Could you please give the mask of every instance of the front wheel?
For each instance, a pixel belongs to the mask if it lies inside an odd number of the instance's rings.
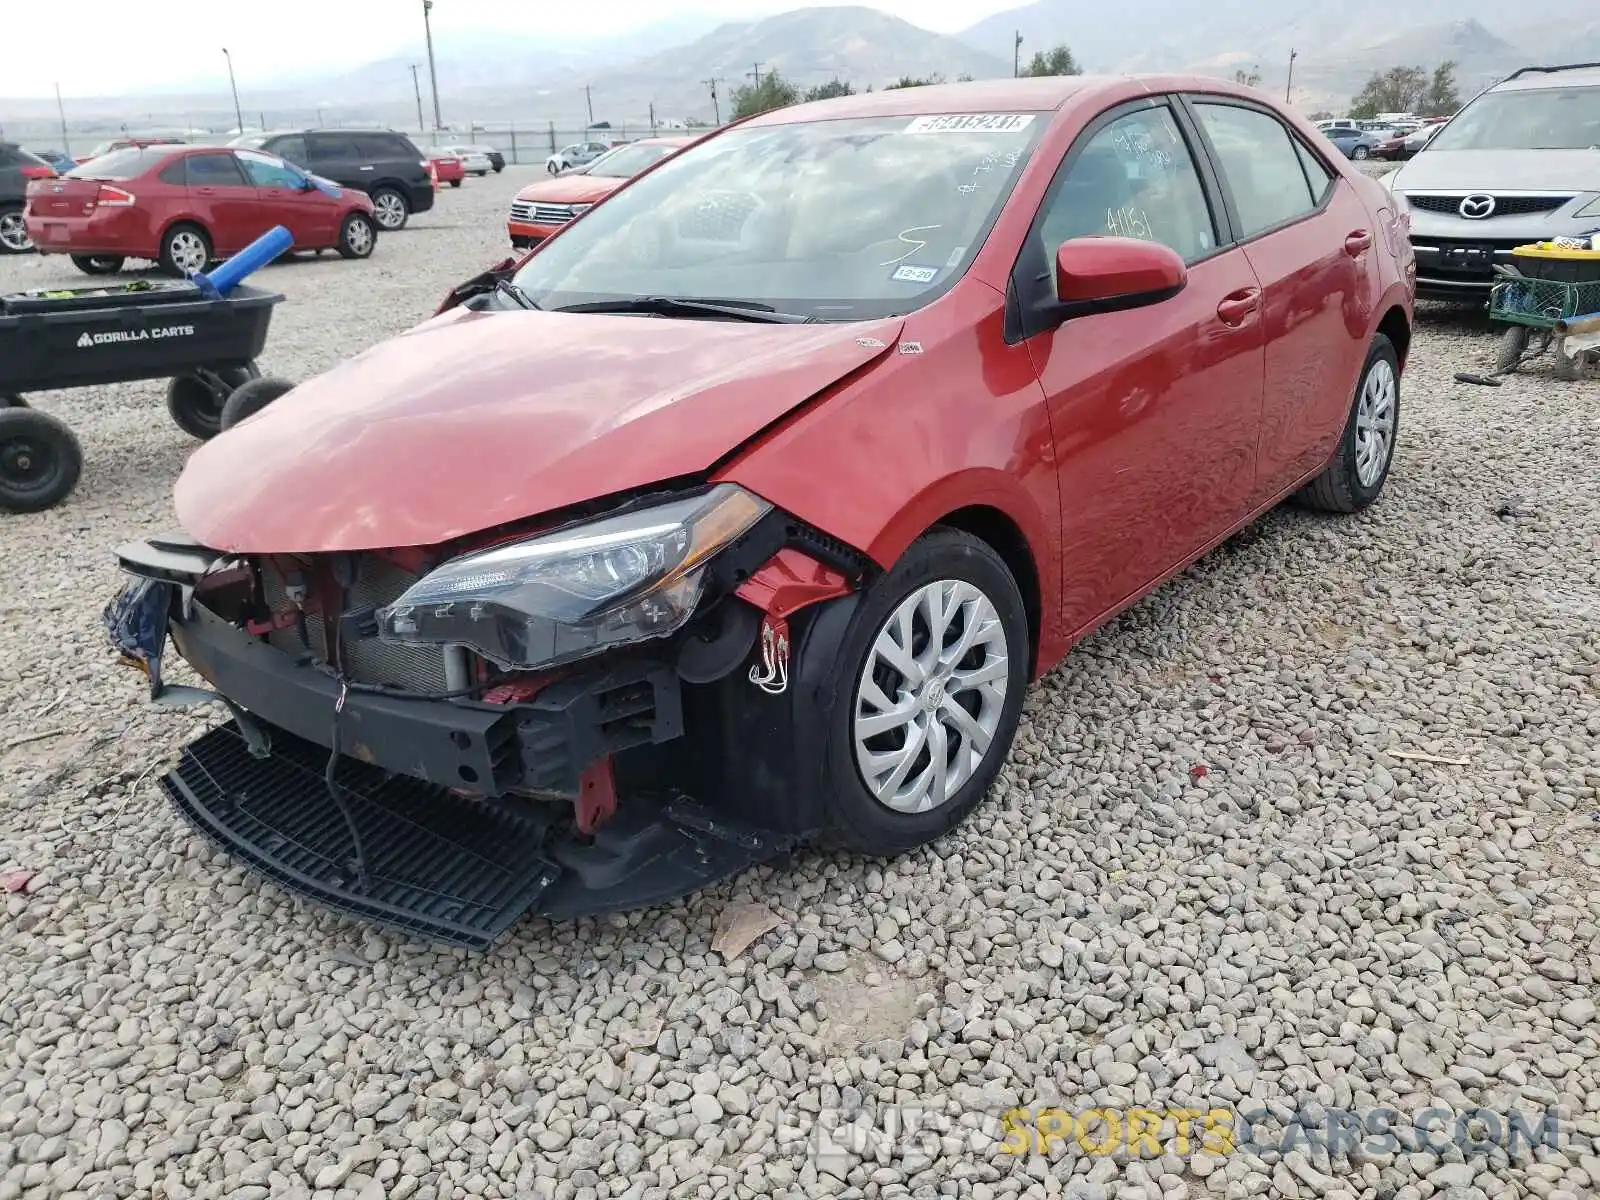
[[[1370,156],[1370,152],[1367,147],[1361,146],[1356,146],[1352,152],[1352,158],[1358,161],[1367,160]]]
[[[99,256],[71,255],[71,261],[80,271],[91,276],[103,276],[115,274],[122,269],[125,259],[119,256]]]
[[[938,527],[915,542],[888,574],[872,586],[846,635],[829,691],[843,701],[818,717],[828,723],[826,837],[835,844],[872,855],[896,855],[933,840],[960,822],[978,805],[1000,769],[1015,735],[1028,678],[1029,632],[1022,596],[1006,564],[988,544],[964,532]]]
[[[0,510],[12,512],[34,512],[53,507],[71,493],[82,472],[82,452],[77,440],[65,423],[50,415],[25,407],[0,409]]]
[[[337,250],[341,257],[347,259],[364,259],[370,256],[375,246],[378,231],[375,222],[363,213],[356,212],[347,215],[341,225]]]
[[[391,232],[399,230],[405,226],[410,214],[410,206],[405,196],[395,188],[381,187],[371,193],[377,223],[383,230]]]
[[[252,364],[245,367],[198,370],[174,377],[169,384],[167,398],[169,412],[176,424],[187,433],[200,440],[208,440],[223,430],[222,417],[225,404],[233,392],[251,380],[259,377],[259,370]]]
[[[1387,336],[1378,333],[1373,339],[1335,455],[1324,471],[1296,493],[1295,501],[1305,507],[1330,512],[1353,513],[1370,505],[1381,493],[1391,466],[1398,429],[1400,411],[1399,366],[1396,351]]]
[[[1507,326],[1498,346],[1493,374],[1498,375],[1507,374],[1516,370],[1526,350],[1529,339],[1529,328],[1523,325],[1514,324]]]

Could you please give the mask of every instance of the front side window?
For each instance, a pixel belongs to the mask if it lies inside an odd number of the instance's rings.
[[[1525,149],[1600,150],[1600,85],[1583,87],[1546,88],[1486,93],[1467,106],[1430,142],[1431,151]]]
[[[270,152],[292,163],[303,165],[309,162],[306,139],[300,135],[293,135],[274,140],[269,148]]]
[[[1115,119],[1093,134],[1075,155],[1050,196],[1040,224],[1046,262],[1053,262],[1058,247],[1069,239],[1090,236],[1132,237],[1163,243],[1192,263],[1215,249],[1217,241],[1209,206],[1191,153],[1169,109],[1160,107],[1140,110]]]
[[[354,159],[359,157],[355,142],[347,137],[338,137],[320,136],[308,140],[312,161],[333,161]],[[286,151],[280,151],[285,158],[290,157]]]
[[[826,320],[862,320],[909,312],[943,292],[966,270],[1016,181],[1046,119],[1020,114],[877,117],[738,127],[684,150],[589,213],[528,260],[515,279],[519,287],[543,308],[625,298],[740,299]]]
[[[257,187],[296,190],[302,187],[305,176],[299,170],[277,157],[257,151],[243,150],[237,152],[237,157],[250,183]]]
[[[1320,198],[1314,196],[1294,140],[1280,121],[1261,111],[1235,105],[1199,102],[1194,109],[1216,152],[1229,184],[1241,224],[1240,235],[1243,239],[1314,212]]]

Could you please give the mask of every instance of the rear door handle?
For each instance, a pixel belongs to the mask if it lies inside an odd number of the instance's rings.
[[[364,165],[359,167],[359,171],[368,172],[376,170],[374,165]]]
[[[1246,319],[1259,310],[1260,290],[1255,288],[1245,288],[1230,294],[1219,303],[1216,310],[1219,318],[1226,326],[1235,327],[1243,324]]]
[[[1366,230],[1358,230],[1349,234],[1344,241],[1345,252],[1351,257],[1357,257],[1366,252],[1372,246],[1372,234]]]

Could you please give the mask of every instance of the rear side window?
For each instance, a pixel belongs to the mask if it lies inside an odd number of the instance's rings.
[[[188,155],[186,159],[188,184],[193,187],[216,186],[220,187],[245,186],[246,181],[233,155],[225,152]]]
[[[1240,235],[1244,239],[1314,212],[1319,198],[1313,194],[1296,141],[1279,121],[1261,111],[1240,106],[1198,102],[1194,108],[1226,175],[1241,224]]]
[[[184,159],[179,158],[166,165],[159,174],[158,178],[163,183],[175,186],[182,187],[187,185],[186,163]]]
[[[383,134],[357,134],[354,139],[358,153],[364,159],[395,159],[421,156],[410,154],[396,136]]]
[[[300,135],[293,135],[271,140],[268,147],[270,151],[291,162],[304,165],[308,160],[306,139]]]

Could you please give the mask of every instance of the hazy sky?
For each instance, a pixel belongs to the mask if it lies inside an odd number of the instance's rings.
[[[48,95],[58,81],[66,95],[108,95],[161,82],[209,78],[225,70],[220,47],[229,47],[241,85],[298,70],[355,65],[388,55],[421,38],[421,0],[103,0],[0,0],[0,96]],[[831,0],[653,0],[607,0],[602,4],[538,4],[523,0],[436,0],[432,14],[435,38],[449,32],[493,30],[577,37],[644,25],[678,13],[704,13],[731,20],[758,17]],[[873,6],[939,32],[952,32],[1026,0],[875,0]]]

